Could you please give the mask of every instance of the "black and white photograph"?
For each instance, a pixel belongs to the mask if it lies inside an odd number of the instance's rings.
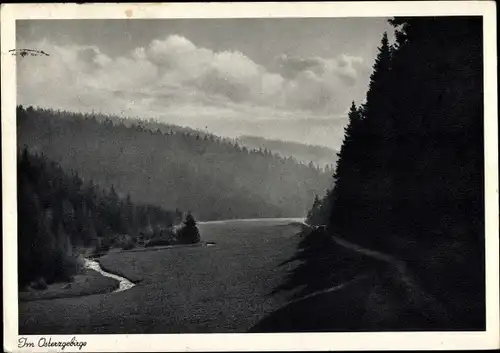
[[[448,14],[453,2],[432,12],[434,2],[421,3],[428,12],[390,11],[368,11],[377,4],[315,3],[280,14],[280,4],[253,4],[263,15],[247,15],[238,4],[213,4],[212,15],[200,16],[204,4],[185,4],[129,5],[93,4],[2,7],[2,32],[13,31],[2,35],[2,142],[4,272],[10,288],[4,287],[4,304],[12,317],[7,351],[102,351],[162,349],[162,345],[119,344],[121,337],[162,337],[166,350],[170,339],[217,337],[220,346],[226,338],[263,339],[261,334],[295,335],[295,349],[308,349],[308,334],[331,334],[322,347],[335,349],[343,334],[351,334],[350,349],[363,348],[362,334],[399,335],[428,334],[455,349],[471,348],[460,339],[476,339],[476,347],[498,348],[498,191],[496,65],[495,33],[486,34],[487,24],[495,23],[495,3],[464,2]],[[17,16],[6,25],[7,9]],[[174,349],[199,350],[187,343]]]

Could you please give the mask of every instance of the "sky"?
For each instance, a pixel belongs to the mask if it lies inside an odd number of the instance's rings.
[[[93,111],[139,118],[154,118],[162,122],[192,127],[228,137],[251,135],[323,146],[339,149],[351,102],[361,103],[365,97],[373,63],[384,30],[391,36],[394,31],[384,18],[322,18],[260,19],[165,19],[93,20],[31,20],[17,21],[16,34],[17,47],[43,50],[51,56],[30,56],[17,58],[18,104],[83,112]]]

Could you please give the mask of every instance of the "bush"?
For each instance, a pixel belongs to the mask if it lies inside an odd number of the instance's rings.
[[[155,239],[151,239],[145,242],[144,246],[146,247],[159,246],[164,246],[176,244],[169,239],[161,238],[153,238]]]
[[[156,233],[154,237],[146,241],[145,240],[144,246],[146,247],[157,246],[161,246],[172,245],[176,244],[176,237],[174,233],[171,228],[167,228],[169,229],[162,229],[157,232]]]
[[[134,248],[135,248],[135,242],[131,241],[133,242],[129,242],[123,245],[122,248],[124,250],[130,250]]]
[[[39,278],[31,283],[30,286],[32,288],[36,290],[43,290],[47,289],[47,284],[44,278],[42,277]]]
[[[118,237],[115,242],[115,246],[120,248],[124,250],[130,250],[136,247],[136,243],[135,239],[131,236],[127,234]]]
[[[109,251],[111,247],[111,243],[109,239],[105,237],[101,238],[97,238],[97,241],[93,252],[93,256],[101,256],[108,252]]]

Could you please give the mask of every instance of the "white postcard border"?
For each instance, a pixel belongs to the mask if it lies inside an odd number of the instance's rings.
[[[498,214],[498,168],[496,34],[496,10],[494,1],[447,1],[409,2],[272,3],[99,4],[31,4],[1,5],[1,81],[2,115],[3,225],[4,351],[47,351],[46,347],[37,347],[41,337],[55,341],[69,341],[73,338],[87,344],[81,349],[69,346],[64,351],[87,351],[94,352],[117,351],[259,351],[287,350],[292,351],[315,350],[388,350],[441,349],[445,350],[490,349],[499,347],[499,325]],[[210,18],[237,18],[260,17],[273,18],[296,17],[381,17],[404,16],[439,16],[443,15],[482,15],[484,23],[485,135],[486,255],[487,330],[483,332],[423,332],[401,333],[334,333],[224,334],[71,335],[18,336],[17,275],[16,169],[16,125],[15,121],[16,83],[15,57],[9,54],[8,50],[15,48],[15,19],[67,19]],[[34,349],[18,349],[19,337],[26,337],[36,343]]]

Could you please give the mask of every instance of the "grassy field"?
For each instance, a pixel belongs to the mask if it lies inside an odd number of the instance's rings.
[[[136,283],[135,287],[119,293],[90,295],[80,297],[20,302],[19,334],[180,333],[211,333],[341,331],[402,331],[449,330],[453,326],[439,302],[435,302],[403,271],[395,260],[378,258],[365,249],[352,249],[321,233],[310,233],[298,223],[281,220],[242,220],[199,224],[203,242],[214,242],[213,246],[188,246],[139,251],[110,252],[98,260],[105,271],[121,275]]]
[[[70,297],[76,297],[104,293],[109,293],[118,288],[119,282],[109,277],[105,277],[93,270],[86,269],[81,273],[75,275],[72,282],[68,283],[56,283],[48,285],[47,289],[43,290],[25,289],[27,290],[19,292],[19,301],[29,301],[45,299],[50,299]]]
[[[199,224],[203,241],[216,242],[214,246],[187,247],[140,252],[111,253],[99,259],[103,269],[122,275],[139,284],[133,288],[119,293],[93,295],[81,297],[24,302],[20,302],[20,334],[119,333],[185,333],[208,332],[245,332],[266,316],[288,302],[289,293],[282,292],[272,293],[285,279],[296,263],[282,264],[295,254],[300,238],[297,234],[301,228],[295,222],[274,220],[236,221]]]

